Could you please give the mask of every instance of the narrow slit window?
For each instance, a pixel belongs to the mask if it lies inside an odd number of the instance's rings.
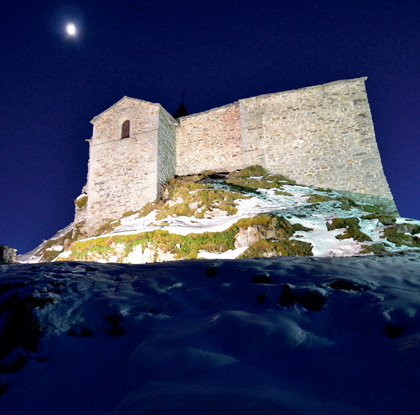
[[[128,138],[130,135],[130,122],[129,120],[125,120],[122,125],[122,131],[121,138]]]

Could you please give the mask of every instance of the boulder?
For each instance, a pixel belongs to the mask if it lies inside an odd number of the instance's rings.
[[[16,254],[16,249],[10,248],[12,247],[4,246],[0,245],[0,264],[7,264],[15,262]]]

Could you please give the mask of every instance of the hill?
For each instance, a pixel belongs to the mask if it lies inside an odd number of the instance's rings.
[[[358,202],[336,191],[303,186],[278,175],[270,175],[258,165],[230,173],[205,172],[196,175],[173,178],[166,185],[159,199],[137,212],[127,212],[118,220],[110,221],[101,228],[95,237],[85,238],[81,232],[83,222],[72,224],[30,253],[18,258],[23,262],[46,262],[54,260],[77,260],[102,262],[143,263],[167,261],[181,259],[214,258],[226,259],[283,256],[337,256],[360,255],[420,249],[420,221],[398,217],[395,212],[387,210],[386,205]],[[76,209],[85,209],[86,197],[81,197],[76,200]],[[362,195],[353,195],[358,201]]]

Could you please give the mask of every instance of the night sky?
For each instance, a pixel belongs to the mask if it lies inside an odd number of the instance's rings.
[[[248,97],[359,77],[368,76],[366,85],[384,170],[401,216],[420,219],[419,189],[420,165],[420,1],[402,1],[279,1],[249,0],[231,1],[167,1],[159,0],[137,1],[17,1],[0,3],[0,144],[0,244],[12,246],[24,254],[73,220],[75,200],[87,180],[88,140],[92,133],[91,119],[125,95],[161,104],[171,113],[175,112],[185,91],[185,103],[190,114],[203,111]],[[76,24],[79,33],[73,38],[65,33],[65,24],[70,21]]]

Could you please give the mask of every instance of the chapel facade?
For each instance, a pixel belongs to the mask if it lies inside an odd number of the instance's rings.
[[[366,77],[354,79],[338,81],[322,85],[242,99],[221,107],[175,119],[159,104],[128,97],[124,97],[92,120],[94,134],[88,141],[90,146],[87,183],[84,190],[87,196],[87,203],[83,213],[76,210],[76,220],[86,217],[85,231],[90,235],[105,222],[119,218],[127,211],[135,211],[156,199],[167,180],[176,175],[196,174],[204,170],[230,171],[257,164],[274,174],[282,174],[302,184],[334,189],[363,199],[367,202],[383,204],[389,211],[397,211],[384,173],[376,140],[373,123],[365,87]]]

